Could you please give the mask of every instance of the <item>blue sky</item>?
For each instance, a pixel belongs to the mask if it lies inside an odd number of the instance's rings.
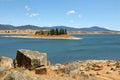
[[[9,24],[17,26],[22,25],[26,25],[28,24],[35,25],[43,27],[44,26],[50,26],[63,25],[67,26],[80,28],[85,27],[98,26],[110,29],[119,30],[120,30],[120,0],[0,0],[0,24]]]

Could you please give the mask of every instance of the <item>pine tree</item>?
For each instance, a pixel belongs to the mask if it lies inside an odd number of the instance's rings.
[[[55,34],[55,30],[53,29],[50,30],[50,35],[54,35]]]
[[[64,32],[64,34],[68,35],[67,34],[67,29],[65,29]]]
[[[55,35],[59,35],[59,31],[58,28],[56,28],[55,33]]]

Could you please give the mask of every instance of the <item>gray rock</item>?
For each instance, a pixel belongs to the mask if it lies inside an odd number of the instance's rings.
[[[99,64],[93,64],[92,67],[93,67],[92,70],[97,71],[102,70],[103,69],[103,65]]]
[[[114,71],[109,70],[111,71],[107,71],[106,74],[110,74]]]
[[[109,70],[116,71],[116,67],[113,67]]]
[[[80,77],[81,75],[81,80],[97,80],[94,74],[89,74],[85,72],[83,73],[81,73]]]
[[[10,58],[2,56],[0,56],[0,67],[3,67],[9,69],[13,67],[13,60]]]
[[[35,71],[36,74],[47,74],[47,67],[39,67],[41,68],[36,68]]]
[[[47,54],[45,53],[41,53],[37,51],[28,50],[22,49],[20,50],[19,51],[18,49],[16,58],[17,62],[17,66],[20,67],[24,67],[28,69],[34,69],[38,67],[45,66],[47,65]]]
[[[73,77],[81,73],[79,71],[77,68],[76,70],[70,71],[69,75]]]
[[[100,75],[99,71],[98,73],[97,71],[96,75]]]
[[[0,77],[5,75],[7,70],[6,69],[5,67],[0,67]]]
[[[12,72],[8,75],[7,76],[4,80],[33,80],[33,79],[29,77],[29,76],[22,72],[14,71]]]

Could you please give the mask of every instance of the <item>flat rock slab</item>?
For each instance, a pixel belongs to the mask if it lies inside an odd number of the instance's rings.
[[[47,54],[45,53],[41,53],[37,51],[28,50],[22,49],[21,49],[17,51],[16,62],[17,60],[17,66],[20,67],[24,67],[28,69],[34,69],[38,67],[45,66],[47,65]]]

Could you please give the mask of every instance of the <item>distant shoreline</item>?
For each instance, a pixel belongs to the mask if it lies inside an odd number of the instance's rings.
[[[68,35],[71,34],[69,35],[74,34],[120,34],[119,30],[118,33],[116,30],[115,32],[113,31],[105,31],[107,32],[103,31],[68,31]],[[39,31],[37,30],[31,30],[27,29],[29,30],[0,30],[0,34],[29,34],[27,35],[31,34],[35,34],[36,31]]]
[[[63,39],[72,40],[79,40],[83,38],[80,38],[72,36],[66,35],[61,35],[57,36],[55,35],[51,36],[39,35],[41,36],[33,35],[27,35],[25,36],[2,36],[4,37],[17,38],[31,38],[44,39],[61,39],[65,40]]]
[[[109,32],[97,31],[90,31],[92,32],[88,31],[72,31],[68,33],[71,34],[120,34],[120,32]]]

